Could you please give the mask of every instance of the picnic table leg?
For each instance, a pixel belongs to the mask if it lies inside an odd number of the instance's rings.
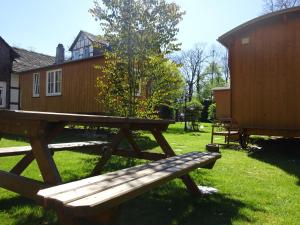
[[[77,220],[69,215],[65,214],[62,210],[57,210],[57,214],[59,223],[61,225],[80,225],[78,221],[79,220]]]
[[[140,148],[136,142],[133,137],[132,131],[131,131],[127,129],[122,129],[122,133],[123,132],[125,136],[128,141],[128,142],[131,146],[135,152],[136,153],[139,155],[141,153],[141,149]]]
[[[35,159],[33,154],[34,153],[30,152],[23,157],[10,171],[11,172],[18,175],[21,175],[24,171],[34,160]],[[56,123],[48,125],[46,138],[47,142],[50,142],[58,133],[62,131],[65,125],[66,124],[60,123]]]
[[[95,167],[92,173],[92,175],[99,175],[101,172],[103,168],[111,157],[113,152],[119,145],[124,137],[124,133],[120,130],[118,134],[115,135],[110,146],[108,147],[102,156],[100,160]]]
[[[162,134],[161,131],[154,129],[150,131],[163,151],[167,156],[171,157],[176,155],[175,153]],[[201,193],[198,187],[194,181],[190,176],[190,175],[187,174],[181,177],[181,178],[188,190],[191,194],[196,195],[194,194],[198,195],[201,194]]]

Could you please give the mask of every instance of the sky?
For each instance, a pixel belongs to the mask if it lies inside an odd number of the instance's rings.
[[[6,40],[10,45],[31,50],[42,53],[51,55],[55,55],[56,47],[61,42],[67,50],[81,29],[94,34],[101,34],[101,28],[99,24],[92,16],[88,10],[93,7],[93,0],[0,0],[1,9],[0,18],[0,36]],[[178,40],[182,43],[182,49],[188,49],[193,47],[197,43],[206,43],[209,45],[217,44],[216,39],[223,34],[237,26],[262,14],[262,0],[173,0],[186,12],[179,26]]]

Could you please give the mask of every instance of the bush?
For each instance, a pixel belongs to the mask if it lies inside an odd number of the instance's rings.
[[[211,122],[212,121],[216,119],[216,103],[214,103],[210,105],[208,109],[208,118]]]

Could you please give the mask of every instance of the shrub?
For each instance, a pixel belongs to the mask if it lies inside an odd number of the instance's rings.
[[[208,109],[208,118],[211,122],[212,121],[216,119],[216,103],[214,103],[210,105]]]

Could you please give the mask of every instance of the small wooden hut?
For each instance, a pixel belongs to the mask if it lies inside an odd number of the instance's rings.
[[[214,99],[216,103],[216,119],[221,121],[224,120],[228,120],[230,117],[231,119],[231,108],[230,110],[231,104],[231,96],[230,87],[217,87],[212,90],[213,92]]]
[[[229,50],[229,63],[231,78],[230,103],[226,102],[218,102],[221,97],[215,92],[216,99],[219,112],[223,110],[221,104],[230,104],[230,107],[224,107],[230,110],[230,117],[235,121],[246,136],[253,134],[258,135],[262,135],[292,137],[300,137],[300,27],[300,7],[296,7],[261,16],[235,28],[222,36],[217,40]],[[218,93],[224,97],[228,93],[222,92]]]

